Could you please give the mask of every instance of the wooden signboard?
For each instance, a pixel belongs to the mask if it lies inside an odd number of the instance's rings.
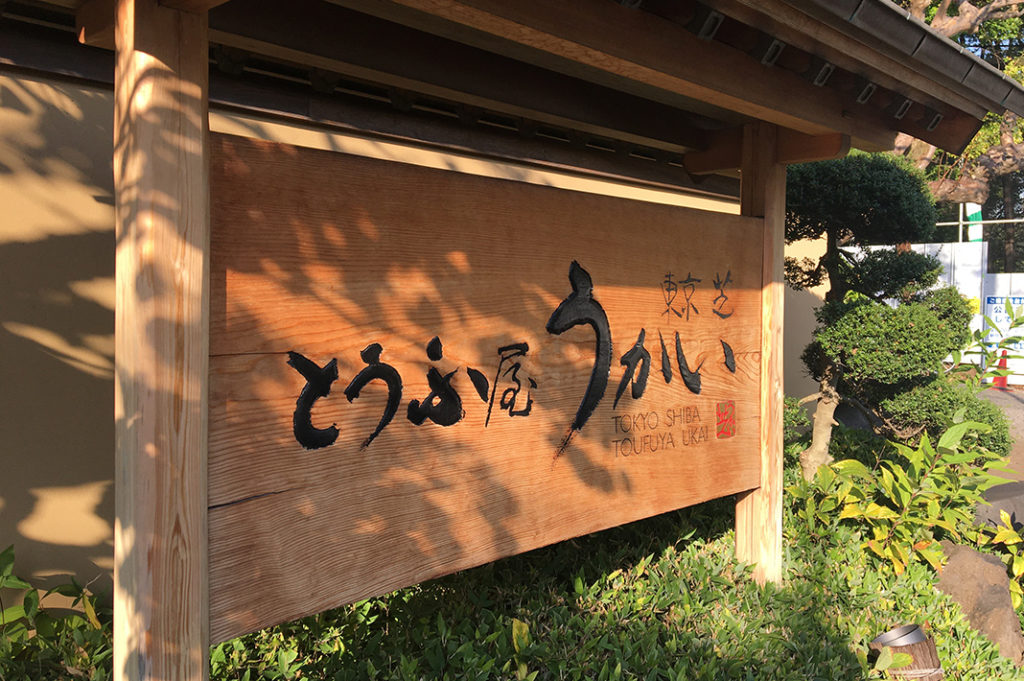
[[[760,377],[763,220],[605,197],[233,137],[211,137],[211,270],[209,473],[210,638],[214,641],[555,542],[760,485]]]

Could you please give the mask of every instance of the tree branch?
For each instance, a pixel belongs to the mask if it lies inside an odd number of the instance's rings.
[[[918,426],[905,428],[901,428],[885,417],[867,407],[856,398],[852,396],[843,396],[841,400],[860,411],[868,420],[876,434],[881,435],[890,434],[901,440],[907,440],[915,437],[925,430],[925,426]],[[884,426],[884,430],[879,427],[879,423]]]
[[[929,183],[936,200],[940,201],[984,203],[988,196],[990,182],[996,177],[1024,170],[1024,143],[999,144],[990,148],[971,163],[965,166],[956,180],[946,178]]]

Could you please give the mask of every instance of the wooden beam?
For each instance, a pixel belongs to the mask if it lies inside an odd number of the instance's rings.
[[[844,157],[849,153],[851,142],[849,135],[837,133],[828,135],[810,136],[791,130],[782,128],[778,132],[776,150],[776,162],[784,165],[814,161],[835,159]]]
[[[782,464],[783,376],[783,332],[785,181],[785,166],[778,163],[775,154],[778,142],[776,127],[757,122],[746,127],[744,133],[741,190],[741,214],[764,218],[764,250],[762,288],[761,374],[761,486],[738,496],[736,511],[736,555],[739,560],[756,564],[753,575],[759,583],[780,581],[782,577],[782,496],[783,473]]]
[[[849,135],[838,133],[819,135],[808,135],[784,128],[779,128],[776,138],[775,159],[777,163],[785,165],[796,163],[842,158],[848,154],[851,142]],[[738,170],[742,167],[745,127],[717,132],[711,135],[711,142],[707,149],[688,153],[684,157],[684,166],[690,175],[701,175]]]
[[[739,169],[741,164],[743,141],[743,128],[730,128],[710,135],[710,142],[707,148],[686,154],[683,158],[683,163],[686,170],[690,175],[704,175]]]
[[[833,12],[812,2],[794,3],[787,0],[707,0],[706,4],[739,21],[759,28],[769,34],[832,63],[852,75],[863,75],[882,88],[908,96],[921,105],[914,108],[917,113],[896,120],[890,111],[877,109],[872,102],[865,105],[856,103],[856,91],[847,93],[844,102],[846,114],[860,118],[867,124],[905,133],[956,154],[960,153],[975,135],[987,112],[975,94],[941,70],[915,59],[884,43],[870,45],[843,31],[845,21]],[[866,140],[857,139],[855,146],[868,151],[889,151],[893,145],[865,144]],[[928,125],[935,112],[945,117],[936,128]],[[918,116],[925,106],[929,112],[923,120]]]
[[[115,48],[114,25],[115,0],[87,0],[78,7],[75,13],[78,41],[83,44],[110,50]],[[194,13],[203,13],[228,1],[226,0],[162,0],[159,4],[165,8]]]
[[[111,50],[115,48],[114,26],[115,0],[87,0],[76,11],[75,15],[77,36],[80,43],[87,45]]]
[[[216,7],[226,3],[228,0],[160,0],[160,5],[170,9],[174,9],[186,12],[199,13],[205,12]]]
[[[839,21],[843,19],[825,10],[821,12],[822,21],[785,0],[704,0],[707,5],[746,24],[758,27],[773,36],[809,53],[816,55],[852,73],[874,72],[871,79],[881,87],[897,91],[916,90],[920,95],[914,99],[948,115],[955,109],[965,112],[978,119],[983,118],[988,111],[968,95],[963,87],[950,82],[950,87],[944,87],[941,83],[950,81],[947,75],[936,71],[927,74],[903,54],[898,54],[890,47],[868,45],[828,24],[829,18]]]
[[[522,0],[512,3],[501,0],[330,0],[343,5],[453,39],[492,50],[543,67],[683,108],[722,118],[731,113],[773,123],[812,135],[841,132],[871,145],[889,148],[896,134],[875,122],[850,116],[838,92],[814,87],[808,80],[782,69],[767,67],[741,51],[719,42],[701,40],[687,29],[652,14],[601,0]]]
[[[326,71],[346,79],[365,81],[409,92],[411,98],[440,99],[445,107],[455,103],[559,128],[566,128],[594,136],[681,154],[703,145],[705,121],[679,109],[545,69],[332,4],[311,0],[292,0],[287,6],[250,0],[235,0],[210,14],[211,42],[275,61]]]
[[[116,7],[115,127],[114,164],[117,227],[115,344],[116,494],[114,602],[114,678],[126,681],[158,680],[203,681],[208,678],[207,507],[207,408],[209,308],[209,227],[207,149],[207,90],[208,56],[206,16],[159,7],[156,0],[118,0]]]

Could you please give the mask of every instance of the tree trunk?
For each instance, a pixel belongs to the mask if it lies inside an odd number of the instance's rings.
[[[813,479],[819,467],[831,463],[833,460],[829,453],[832,429],[837,424],[833,417],[840,400],[839,395],[836,389],[839,377],[837,368],[831,364],[824,370],[820,386],[820,394],[813,417],[812,442],[810,446],[800,454],[800,463],[804,479],[809,480]]]

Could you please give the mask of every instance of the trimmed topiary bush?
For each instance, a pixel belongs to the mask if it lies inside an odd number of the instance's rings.
[[[1009,454],[1012,444],[1008,421],[999,406],[980,398],[968,385],[943,378],[938,378],[929,382],[881,401],[880,406],[888,421],[900,428],[923,426],[933,437],[959,417],[991,426],[992,430],[979,436],[979,444],[1001,455]]]

